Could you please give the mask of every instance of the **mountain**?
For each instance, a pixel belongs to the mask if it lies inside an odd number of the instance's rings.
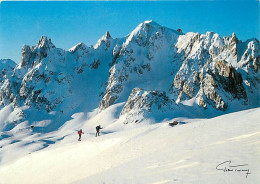
[[[234,33],[230,36],[221,38],[217,33],[209,32],[205,34],[195,33],[183,33],[160,25],[153,21],[145,21],[137,26],[130,34],[122,38],[112,38],[109,32],[100,38],[94,47],[89,47],[81,42],[67,51],[56,47],[49,38],[43,36],[34,47],[23,45],[21,61],[17,66],[12,60],[1,60],[0,67],[2,71],[1,76],[0,98],[2,118],[1,125],[1,131],[8,131],[20,126],[27,127],[34,126],[33,132],[50,132],[58,129],[67,121],[71,120],[73,114],[81,112],[100,113],[112,105],[126,103],[117,117],[125,119],[123,123],[140,122],[147,118],[154,119],[155,123],[167,118],[171,119],[178,116],[201,117],[212,117],[227,113],[255,107],[259,107],[259,71],[260,61],[259,40],[251,39],[244,42],[240,41]]]
[[[185,183],[204,183],[209,180],[213,183],[226,183],[231,181],[228,174],[232,175],[232,184],[243,180],[255,183],[259,180],[255,171],[260,168],[256,163],[259,134],[257,130],[260,106],[259,79],[260,54],[259,41],[253,38],[243,42],[233,34],[227,37],[220,37],[217,33],[209,32],[205,34],[180,32],[160,25],[153,21],[145,21],[137,26],[131,33],[122,38],[113,38],[108,31],[91,48],[82,42],[67,50],[57,48],[50,39],[43,35],[35,46],[23,46],[20,64],[8,59],[0,59],[0,177],[2,183],[51,183],[167,183],[178,182]],[[249,164],[250,174],[240,173],[227,173],[216,169],[217,165],[231,158],[232,164]],[[95,126],[100,124],[103,128],[101,137],[95,138]],[[83,129],[82,141],[78,143],[77,130]],[[177,120],[178,126],[168,126]]]

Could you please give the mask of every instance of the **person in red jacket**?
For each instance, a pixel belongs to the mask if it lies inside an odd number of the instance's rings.
[[[79,137],[78,141],[81,141],[81,135],[85,133],[82,132],[82,130],[81,128],[78,132]]]

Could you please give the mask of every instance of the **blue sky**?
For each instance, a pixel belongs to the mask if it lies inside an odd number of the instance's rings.
[[[50,37],[55,45],[60,48],[68,49],[81,41],[88,45],[94,45],[101,36],[108,30],[113,38],[122,37],[130,33],[138,24],[147,20],[153,20],[160,24],[173,29],[181,28],[185,32],[194,32],[205,33],[208,31],[213,31],[218,33],[222,36],[227,36],[235,32],[240,40],[244,41],[250,38],[255,38],[259,39],[259,1],[190,1],[156,2],[152,1],[148,2],[72,2],[4,2],[0,3],[0,58],[9,58],[19,63],[21,55],[21,49],[24,44],[31,45],[35,45],[40,37],[43,35]]]

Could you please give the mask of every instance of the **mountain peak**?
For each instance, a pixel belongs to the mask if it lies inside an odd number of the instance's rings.
[[[101,46],[103,42],[106,46],[106,48],[110,46],[110,40],[112,40],[113,39],[108,31],[106,31],[105,35],[102,36],[98,41],[94,47],[95,49]]]
[[[238,38],[237,38],[235,33],[233,32],[231,37],[232,41],[233,42],[237,42],[238,40]]]
[[[152,20],[146,20],[148,21],[144,21],[144,22],[139,24],[136,29],[140,29],[138,30],[143,29],[145,30],[150,28],[151,27],[155,27],[153,28],[160,27],[164,27]]]
[[[86,50],[87,48],[87,46],[82,42],[79,43],[71,48],[72,49],[69,49],[70,52],[74,52],[78,50]]]
[[[55,46],[52,42],[50,37],[49,40],[46,36],[42,36],[39,40],[36,46],[36,48],[55,48]]]
[[[106,31],[105,35],[104,35],[98,40],[100,41],[104,41],[112,39],[111,35],[110,35],[109,31]]]
[[[140,34],[142,32],[149,32],[155,28],[161,27],[163,27],[152,20],[147,20],[149,21],[144,21],[144,22],[139,24],[129,35],[130,39],[131,38],[135,35]]]
[[[112,39],[112,38],[109,32],[107,30],[104,36],[104,38],[108,39]]]
[[[143,24],[147,24],[155,26],[160,26],[158,23],[153,20],[147,20],[146,22],[145,20]]]

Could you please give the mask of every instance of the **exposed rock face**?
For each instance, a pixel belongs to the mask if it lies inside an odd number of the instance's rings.
[[[134,88],[131,93],[122,111],[121,112],[120,116],[127,115],[126,119],[127,119],[126,123],[138,122],[144,118],[157,112],[161,113],[165,113],[169,111],[173,111],[176,107],[174,100],[170,99],[166,94],[166,92],[156,91],[145,91],[142,89],[138,88]]]
[[[121,45],[117,44],[113,51],[113,59],[111,66],[110,73],[105,92],[102,100],[100,104],[100,109],[106,108],[117,101],[122,101],[122,95],[130,93],[131,87],[139,87],[151,89],[157,89],[156,85],[152,84],[154,79],[163,74],[168,78],[171,74],[174,77],[172,83],[166,84],[162,89],[168,93],[172,94],[176,103],[195,98],[198,105],[206,108],[210,106],[220,110],[226,110],[229,103],[235,99],[240,100],[242,105],[248,103],[248,93],[254,89],[248,90],[245,87],[245,82],[251,87],[259,83],[259,76],[258,72],[259,64],[259,42],[255,40],[244,42],[239,41],[233,32],[232,36],[221,38],[218,34],[208,31],[205,35],[197,33],[188,33],[184,35],[159,25],[151,21],[140,24],[126,39]],[[252,70],[251,74],[244,79],[242,75],[244,70],[248,76],[248,70]],[[151,80],[151,86],[142,86],[147,80]],[[154,83],[162,82],[162,78],[158,81],[154,81]]]
[[[23,67],[28,66],[32,55],[32,52],[30,46],[26,45],[24,45],[22,49],[21,65]]]
[[[21,67],[31,67],[34,65],[38,64],[42,59],[47,57],[48,52],[53,49],[56,48],[51,41],[51,39],[49,39],[45,36],[42,36],[40,40],[38,42],[34,47],[30,48],[30,46],[26,45],[23,46],[22,51],[21,64],[20,62]]]
[[[40,110],[44,110],[48,112],[55,110],[62,112],[72,112],[79,104],[80,100],[71,100],[70,98],[76,99],[79,93],[81,99],[83,96],[87,79],[85,77],[91,73],[90,70],[97,70],[97,75],[103,76],[107,76],[108,72],[98,70],[102,65],[104,58],[109,58],[105,52],[101,55],[93,53],[95,52],[94,47],[88,47],[83,43],[79,43],[68,51],[63,50],[55,47],[51,41],[51,39],[43,36],[35,46],[31,47],[23,45],[21,63],[17,66],[15,64],[10,67],[4,67],[3,71],[3,75],[1,83],[0,96],[0,101],[3,106],[13,102],[15,106],[26,106]],[[100,85],[105,82],[106,78],[102,76],[102,79],[99,78],[96,85]],[[9,69],[8,75],[4,75],[7,71]],[[106,74],[99,75],[100,71],[101,72]],[[98,91],[97,93],[96,98],[98,98]],[[1,67],[5,65],[2,64]]]
[[[236,71],[233,67],[228,65],[226,62],[222,61],[215,60],[211,62],[213,63],[212,67],[207,64],[201,67],[199,71],[194,71],[191,73],[188,72],[186,76],[182,72],[184,71],[180,70],[175,76],[174,81],[171,88],[170,87],[170,92],[174,93],[178,95],[177,99],[177,103],[178,103],[184,100],[191,99],[197,95],[201,103],[199,103],[200,106],[207,107],[205,101],[212,101],[211,105],[212,105],[218,109],[225,110],[227,106],[228,101],[234,99],[242,99],[245,103],[247,100],[247,96],[246,91],[243,85],[242,75]],[[202,95],[206,98],[202,103]],[[226,104],[223,98],[227,98]]]
[[[22,50],[22,57],[20,65],[15,70],[15,74],[14,78],[19,82],[18,88],[19,94],[19,98],[23,104],[29,106],[33,106],[39,110],[43,108],[48,112],[55,108],[58,104],[62,102],[65,96],[56,96],[57,92],[53,89],[48,89],[48,86],[53,85],[56,83],[60,84],[65,81],[66,78],[69,82],[68,76],[58,77],[62,75],[62,72],[57,72],[57,68],[53,68],[59,63],[64,63],[65,57],[65,52],[61,49],[56,49],[51,40],[44,36],[43,36],[36,45],[30,48],[29,46],[24,46]]]
[[[220,110],[224,110],[228,107],[228,103],[234,99],[241,100],[244,105],[248,101],[246,89],[245,88],[243,82],[242,74],[237,71],[242,67],[239,63],[244,62],[242,57],[239,62],[237,53],[238,47],[241,45],[234,34],[230,37],[221,39],[216,33],[209,32],[205,35],[190,33],[180,36],[176,46],[178,49],[177,53],[178,53],[176,61],[183,60],[182,65],[174,77],[174,81],[169,91],[177,96],[177,103],[190,98],[196,97],[199,105],[205,108],[210,105]],[[259,47],[257,41],[253,44],[258,47],[258,54],[259,52]],[[254,57],[255,60],[260,60],[258,59]]]
[[[156,68],[161,62],[165,62],[160,58],[159,54],[166,54],[166,56],[171,55],[171,47],[169,47],[170,43],[176,41],[178,36],[180,33],[176,31],[165,28],[152,21],[146,21],[138,26],[132,33],[128,35],[124,42],[115,46],[113,50],[113,60],[110,64],[111,66],[109,78],[107,84],[105,93],[103,98],[100,104],[100,109],[104,109],[113,104],[116,100],[120,98],[121,94],[124,90],[125,86],[129,83],[136,84],[143,81],[143,79],[139,80],[145,75],[161,75],[155,71],[151,71],[151,67],[152,63]],[[127,86],[127,92],[125,93],[130,93],[132,89]],[[133,84],[133,88],[135,87]],[[163,78],[162,76],[159,77]]]
[[[13,87],[13,86],[17,85],[16,82],[11,80],[12,74],[13,76],[13,71],[16,66],[16,63],[13,61],[9,59],[1,59],[0,62],[0,86],[1,84],[0,93],[0,101],[2,106],[4,106],[11,103],[14,103],[14,105],[17,105],[17,94]]]

